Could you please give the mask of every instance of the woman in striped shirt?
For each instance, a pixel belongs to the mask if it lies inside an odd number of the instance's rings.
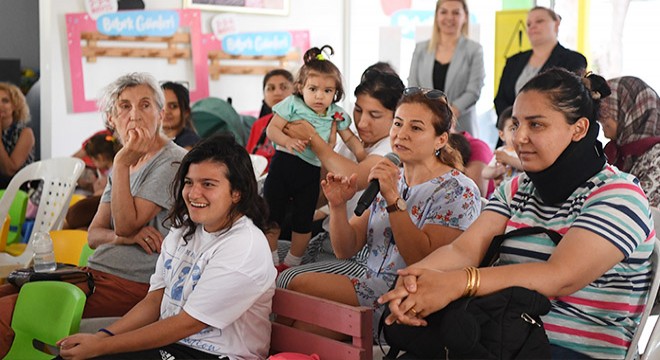
[[[647,200],[635,177],[606,164],[596,123],[599,99],[610,94],[609,88],[603,78],[592,74],[582,79],[562,69],[551,69],[532,79],[523,87],[514,104],[513,116],[516,129],[514,143],[525,172],[500,186],[479,218],[453,243],[438,249],[419,262],[401,271],[396,288],[379,299],[380,303],[388,302],[392,313],[388,320],[414,325],[425,325],[424,317],[464,295],[468,274],[463,268],[478,265],[494,236],[525,227],[541,226],[559,232],[564,237],[557,247],[545,234],[513,237],[504,241],[497,266],[480,269],[480,282],[469,294],[482,296],[513,286],[521,286],[538,291],[551,299],[552,309],[542,320],[552,347],[553,358],[572,359],[604,358],[623,359],[639,322],[646,300],[651,279],[651,255],[655,234]]]

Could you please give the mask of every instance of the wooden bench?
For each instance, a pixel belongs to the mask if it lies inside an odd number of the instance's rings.
[[[352,343],[342,342],[277,323],[273,323],[271,339],[271,353],[288,352],[296,352],[306,354],[318,354],[322,360],[340,359],[345,360],[369,360],[373,359],[372,322],[373,312],[371,308],[365,307],[355,307],[283,289],[277,288],[273,300],[272,309],[274,314],[314,324],[352,337]]]

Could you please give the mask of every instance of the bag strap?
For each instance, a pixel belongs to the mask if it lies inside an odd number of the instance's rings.
[[[87,275],[86,276],[87,283],[89,290],[86,294],[86,297],[88,297],[92,295],[95,291],[95,282],[92,273],[85,271],[83,272]]]
[[[500,248],[504,240],[513,237],[540,234],[546,234],[553,242],[557,246],[562,239],[562,235],[553,230],[538,226],[528,227],[513,230],[507,233],[495,236],[492,241],[479,267],[486,267],[491,266],[498,257],[500,252]]]
[[[389,311],[384,311],[380,318],[378,323],[377,340],[379,347],[381,351],[384,355],[383,360],[396,360],[401,349],[399,349],[394,346],[390,345],[390,347],[387,353],[385,353],[381,339],[384,329],[385,318],[389,313]],[[394,285],[389,289],[391,290],[396,283],[395,279]]]

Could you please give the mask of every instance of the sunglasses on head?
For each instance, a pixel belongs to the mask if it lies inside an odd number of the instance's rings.
[[[442,91],[437,89],[432,89],[417,87],[409,87],[404,89],[403,96],[409,96],[421,93],[428,99],[433,100],[440,100],[446,103],[447,102],[447,98],[446,94]]]

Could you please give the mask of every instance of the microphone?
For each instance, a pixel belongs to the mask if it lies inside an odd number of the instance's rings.
[[[360,197],[354,211],[355,215],[361,216],[365,210],[369,207],[374,200],[379,191],[379,184],[378,179],[372,179],[367,187],[363,193]],[[399,156],[396,154],[391,152],[383,156],[397,166],[399,166],[401,162]]]

